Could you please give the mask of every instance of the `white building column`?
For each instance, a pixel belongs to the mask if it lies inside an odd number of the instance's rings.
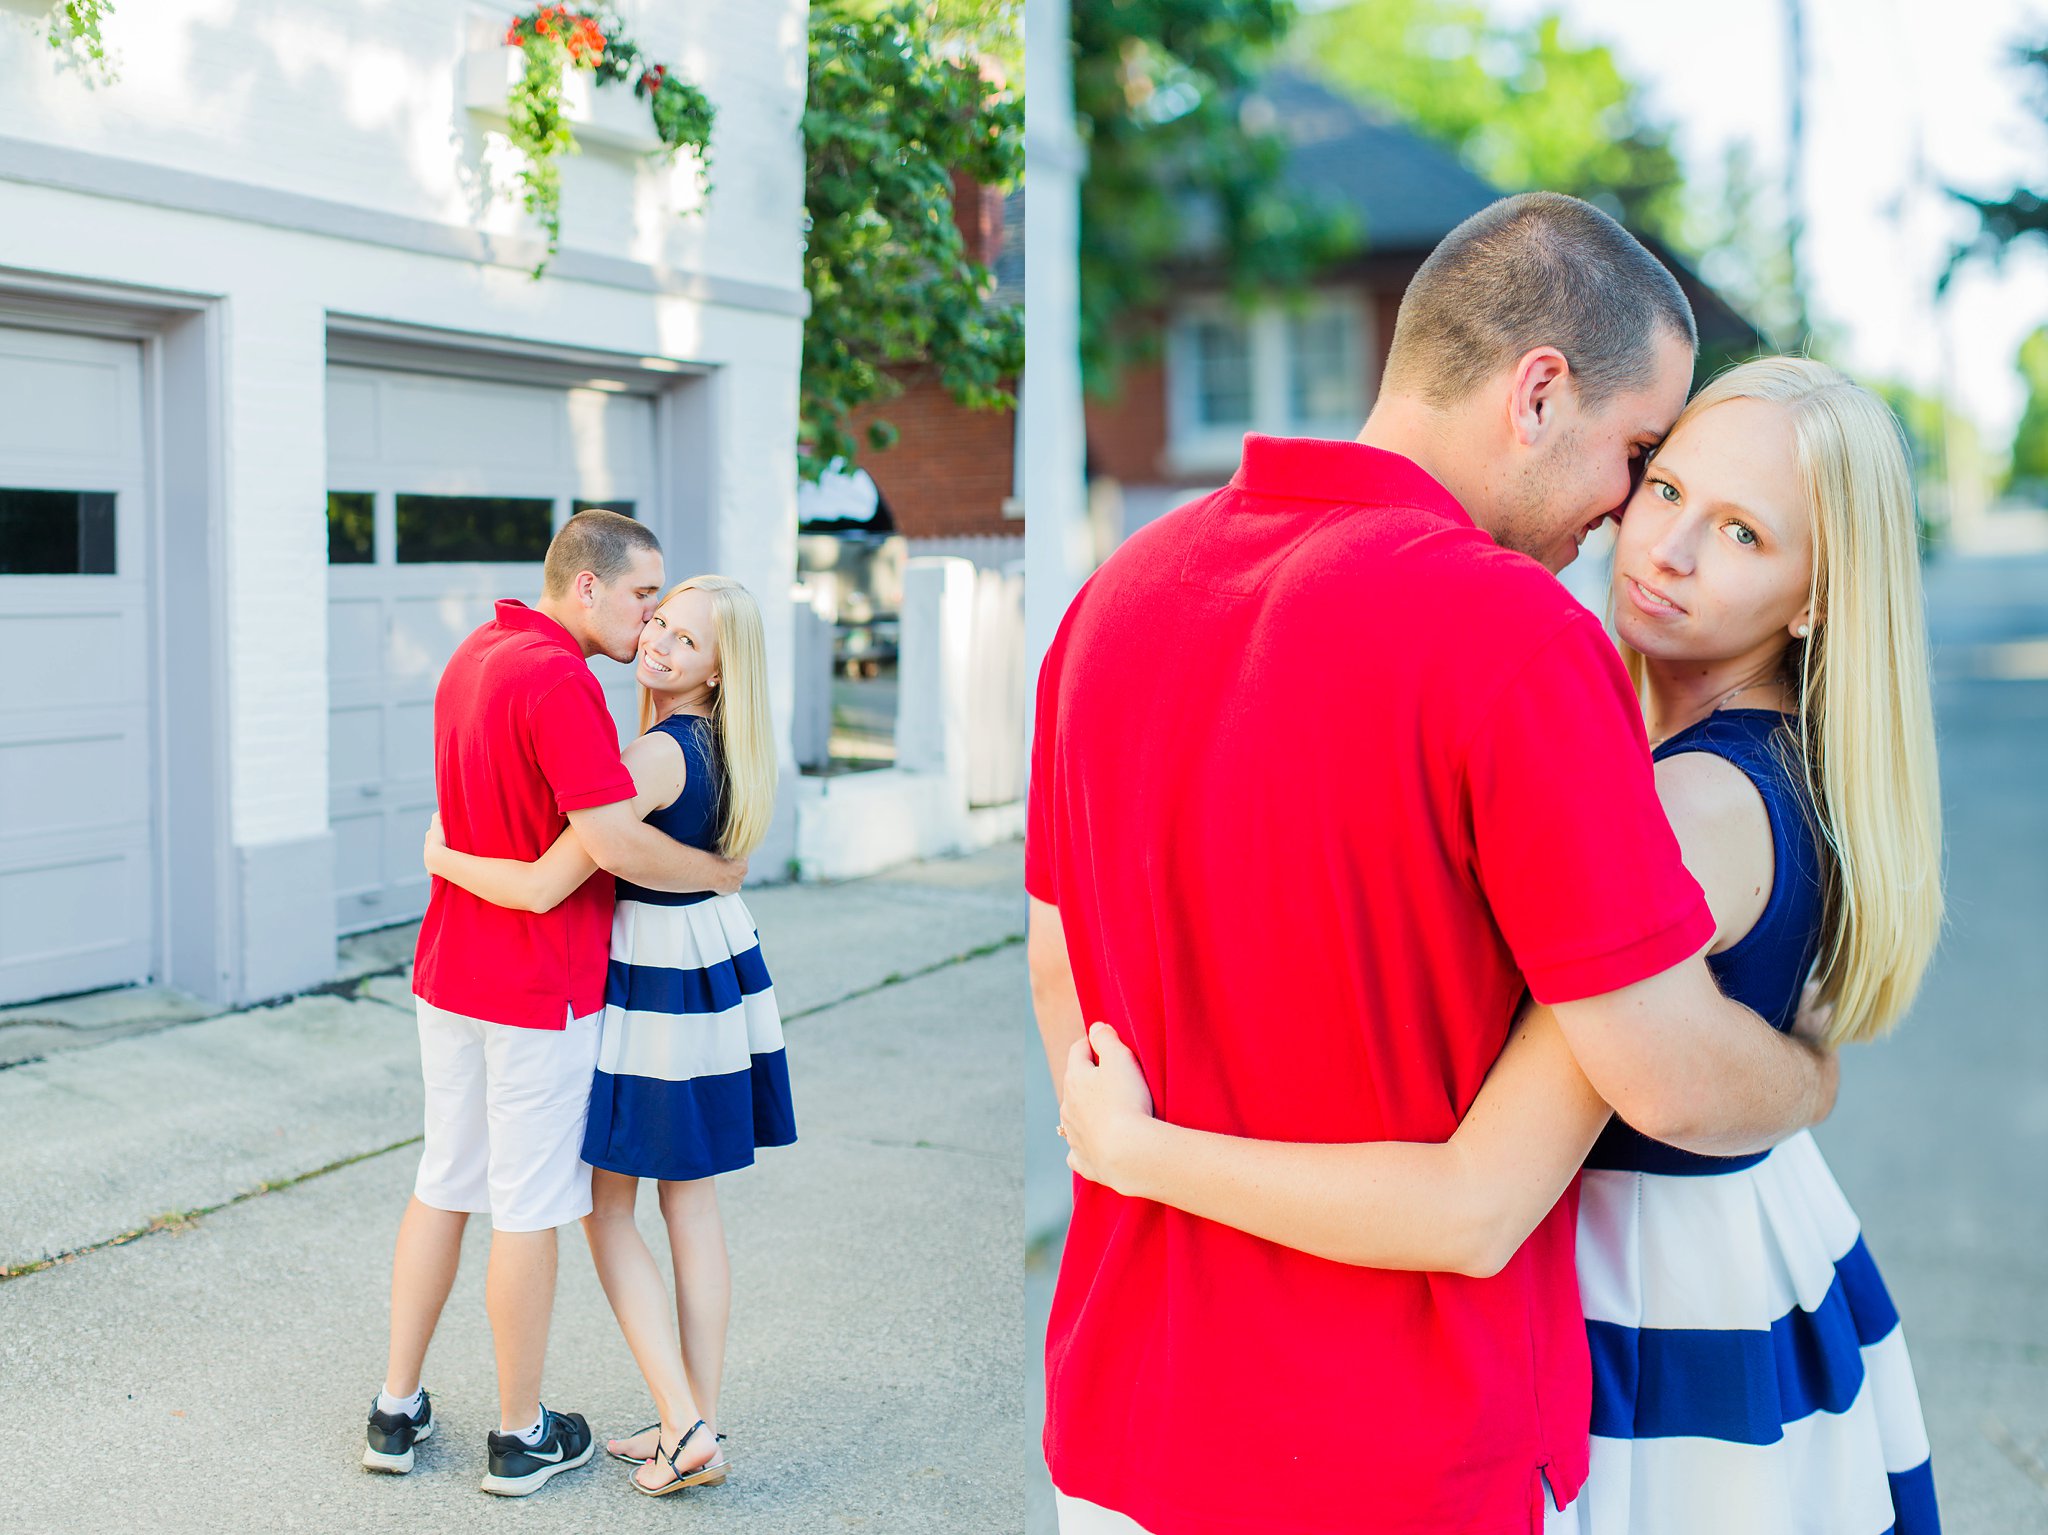
[[[1086,159],[1074,122],[1068,0],[1026,0],[1027,75],[1026,134],[1029,197],[1026,273],[1027,363],[1023,381],[1022,424],[1027,563],[1026,618],[1028,661],[1033,678],[1066,608],[1091,566],[1085,480],[1085,435],[1079,354],[1079,185]]]

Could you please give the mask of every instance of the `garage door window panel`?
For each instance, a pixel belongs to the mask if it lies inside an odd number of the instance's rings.
[[[0,575],[116,575],[116,497],[113,493],[0,487]]]
[[[400,494],[396,498],[397,562],[401,564],[442,563],[538,563],[544,559],[552,533],[553,498],[501,497]]]
[[[351,492],[329,491],[328,498],[329,564],[371,564],[375,557],[374,520],[374,495],[369,492]]]

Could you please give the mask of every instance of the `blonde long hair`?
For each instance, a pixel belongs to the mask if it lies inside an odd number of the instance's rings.
[[[723,805],[718,852],[729,858],[747,857],[763,842],[772,820],[777,780],[777,763],[769,702],[764,627],[757,601],[744,585],[727,577],[707,573],[681,581],[662,595],[662,605],[684,590],[697,589],[711,593],[719,680],[712,699],[712,717],[723,763],[724,780],[720,789]],[[656,700],[643,683],[640,687],[640,730],[643,735],[655,722]]]
[[[1942,928],[1941,815],[1913,482],[1907,446],[1898,421],[1879,399],[1830,367],[1804,358],[1774,357],[1744,362],[1718,375],[1693,396],[1673,428],[1728,400],[1747,399],[1783,405],[1794,425],[1797,461],[1813,521],[1812,637],[1791,642],[1785,658],[1787,681],[1797,681],[1800,751],[1824,843],[1824,920],[1816,973],[1823,1000],[1834,1004],[1829,1043],[1874,1039],[1896,1025],[1917,993]],[[1623,656],[1640,692],[1644,685],[1644,657],[1623,644]]]

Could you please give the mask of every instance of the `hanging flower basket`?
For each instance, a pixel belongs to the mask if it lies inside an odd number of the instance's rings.
[[[514,16],[499,48],[472,55],[466,64],[465,101],[473,110],[503,112],[511,142],[526,159],[520,175],[526,209],[540,222],[546,238],[546,252],[532,275],[540,278],[558,249],[560,232],[560,155],[577,152],[581,138],[625,150],[670,155],[686,148],[696,155],[700,178],[706,174],[714,110],[705,94],[666,66],[649,61],[607,8],[578,9],[554,3]]]

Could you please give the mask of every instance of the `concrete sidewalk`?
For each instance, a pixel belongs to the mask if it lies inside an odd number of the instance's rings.
[[[415,1038],[403,973],[377,974],[277,1006],[201,1019],[171,998],[159,1018],[110,1016],[103,1039],[73,1016],[35,1022],[48,1051],[0,1074],[0,1263],[19,1276],[0,1283],[0,1386],[17,1408],[0,1427],[6,1506],[17,1527],[60,1530],[397,1530],[665,1528],[681,1516],[740,1531],[1014,1532],[1023,1525],[1022,1075],[1026,1066],[1021,849],[1013,845],[840,886],[749,891],[783,1007],[801,1142],[721,1181],[733,1257],[735,1300],[723,1416],[735,1471],[728,1485],[656,1502],[626,1487],[627,1469],[600,1457],[526,1501],[495,1500],[477,1492],[496,1397],[482,1293],[488,1231],[476,1223],[427,1368],[441,1426],[409,1478],[373,1477],[357,1468],[366,1405],[382,1371],[390,1244],[415,1168],[420,1109]],[[645,1393],[604,1301],[579,1232],[566,1230],[546,1386],[551,1404],[584,1412],[602,1437],[648,1421]],[[665,1241],[648,1195],[642,1221],[659,1256]]]

